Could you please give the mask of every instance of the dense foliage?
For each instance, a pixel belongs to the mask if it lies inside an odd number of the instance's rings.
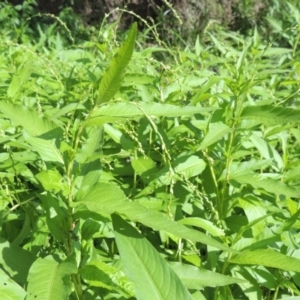
[[[269,17],[269,28],[254,28],[249,37],[231,32],[210,23],[194,42],[184,47],[169,47],[153,27],[139,33],[135,22],[123,38],[116,35],[118,23],[108,25],[104,22],[99,31],[88,41],[83,41],[88,32],[78,25],[80,35],[76,35],[61,19],[52,18],[58,22],[38,25],[38,36],[25,21],[2,10],[1,15],[11,19],[11,23],[1,29],[0,54],[0,233],[0,299],[179,299],[299,299],[300,292],[299,207],[300,146],[299,109],[299,26],[300,10],[289,2],[290,14],[282,21]]]

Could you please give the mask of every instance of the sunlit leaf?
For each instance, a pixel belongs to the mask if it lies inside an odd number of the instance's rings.
[[[109,290],[114,290],[125,296],[134,296],[134,289],[132,284],[125,275],[124,273],[112,266],[105,263],[101,261],[92,261],[82,268],[79,272],[85,281],[92,286],[101,287],[105,288]]]
[[[90,188],[92,189],[85,193],[83,198],[74,203],[74,207],[83,204],[91,211],[97,211],[100,213],[110,214],[117,213],[125,215],[131,220],[139,222],[156,230],[163,230],[169,233],[182,238],[207,244],[223,250],[231,250],[221,243],[199,231],[192,229],[190,229],[183,225],[172,220],[166,215],[162,213],[150,210],[138,203],[129,201],[121,189],[114,185],[109,183],[100,183]]]
[[[204,149],[218,141],[230,132],[233,130],[225,124],[221,122],[216,122],[218,123],[213,123],[209,124],[209,127],[208,132],[205,136],[198,150]]]
[[[296,258],[284,255],[274,250],[270,249],[260,249],[258,250],[248,251],[241,254],[235,255],[231,258],[230,257],[230,262],[233,263],[249,265],[249,264],[260,265],[268,267],[276,268],[288,271],[300,272],[300,260]]]
[[[70,274],[77,272],[76,266],[68,262],[64,262],[58,263],[52,256],[48,256],[44,258],[38,258],[33,264],[30,269],[28,277],[28,290],[27,288],[28,295],[26,299],[30,300],[37,299],[52,299],[63,300],[68,299],[69,294],[71,293],[71,289]]]
[[[280,107],[268,105],[262,106],[248,106],[243,109],[241,116],[243,118],[254,119],[259,121],[267,125],[285,124],[289,122],[299,122],[300,118],[300,110],[292,108]]]
[[[25,298],[27,294],[25,290],[18,284],[9,277],[4,271],[0,269],[0,295],[1,299],[6,300],[21,299],[25,299]]]
[[[21,125],[30,135],[34,136],[38,136],[53,130],[59,127],[53,122],[46,117],[34,110],[21,105],[16,104],[6,103],[0,100],[0,110],[6,117],[10,118],[12,122],[16,125]]]
[[[175,272],[179,277],[188,289],[200,289],[207,286],[211,287],[222,286],[231,284],[244,282],[244,280],[227,276],[214,272],[202,268],[198,268],[194,266],[175,262],[171,262],[170,265]]]
[[[122,83],[125,71],[127,66],[130,61],[134,48],[137,31],[137,25],[135,22],[132,26],[127,38],[111,61],[109,68],[105,72],[102,78],[99,88],[99,93],[98,97],[97,104],[107,102],[113,98],[113,97],[119,89]]]
[[[137,300],[156,300],[163,299],[167,300],[182,299],[187,300],[192,298],[188,291],[184,286],[176,274],[172,270],[168,264],[148,241],[132,226],[125,221],[118,215],[113,215],[112,218],[116,241],[125,270],[126,273],[133,283],[135,289]]]
[[[136,119],[146,116],[144,115],[157,117],[161,116],[166,117],[176,117],[195,114],[200,113],[206,113],[215,109],[211,108],[191,106],[186,106],[182,107],[168,104],[152,103],[123,103],[111,103],[101,106],[94,111],[88,118],[85,122],[84,121],[85,126],[98,126],[107,123],[118,121],[124,121],[128,119]]]

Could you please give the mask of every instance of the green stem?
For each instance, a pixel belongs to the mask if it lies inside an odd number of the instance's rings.
[[[277,286],[275,290],[274,297],[273,295],[273,300],[276,300],[278,295],[279,290],[279,286]]]
[[[67,256],[71,256],[74,251],[72,243],[73,239],[73,229],[74,225],[73,212],[72,204],[73,200],[73,192],[75,181],[72,177],[74,163],[75,157],[75,153],[77,152],[79,143],[84,128],[82,125],[78,130],[76,137],[73,144],[73,148],[74,152],[70,158],[67,165],[66,170],[66,175],[69,187],[69,191],[68,196],[66,200],[66,204],[68,209],[67,215],[68,221],[68,232],[67,237],[65,241],[66,252]],[[84,299],[83,294],[80,275],[78,274],[73,274],[71,276],[75,291],[78,300]]]

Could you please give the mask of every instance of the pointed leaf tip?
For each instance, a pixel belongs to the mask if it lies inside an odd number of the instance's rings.
[[[104,74],[100,83],[99,89],[99,93],[97,102],[98,106],[99,104],[107,102],[111,100],[117,92],[122,84],[126,69],[129,63],[133,53],[137,31],[137,25],[138,24],[134,23],[131,28],[127,37],[111,61],[109,66],[106,70]]]

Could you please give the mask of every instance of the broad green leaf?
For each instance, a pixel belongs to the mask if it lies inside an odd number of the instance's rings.
[[[224,236],[225,234],[223,230],[223,229],[217,227],[211,222],[207,220],[195,217],[191,217],[189,218],[185,218],[178,221],[178,222],[182,224],[187,225],[203,228],[204,229],[212,235],[215,236]]]
[[[275,161],[271,164],[274,166],[278,169],[282,169],[284,164],[282,158],[273,146],[264,139],[259,136],[255,134],[250,135],[250,139],[253,144],[258,150],[262,157],[263,157],[268,160],[273,160]]]
[[[264,124],[268,125],[272,125],[285,124],[289,122],[299,122],[300,118],[300,110],[291,108],[271,106],[272,105],[265,105],[263,106],[248,106],[243,109],[241,116],[241,118],[250,119],[254,119],[259,121]]]
[[[247,279],[242,283],[238,283],[239,287],[240,286],[244,293],[246,298],[250,300],[263,300],[261,288],[255,277],[254,279],[248,270],[250,269],[249,267],[239,266],[237,265],[233,267],[231,272],[233,276],[234,276],[241,279]]]
[[[260,265],[268,267],[276,268],[288,271],[300,272],[300,260],[296,258],[284,255],[271,249],[260,249],[258,250],[248,251],[241,254],[234,255],[230,258],[230,262],[232,263],[250,265],[248,264],[255,265]]]
[[[255,220],[264,220],[264,217],[267,216],[267,212],[263,205],[261,199],[257,198],[252,195],[249,195],[239,198],[239,205],[244,211],[248,219],[249,223],[252,223],[251,229],[253,237],[255,237],[263,231],[266,227],[266,222],[258,222],[254,225]]]
[[[101,213],[110,214],[117,213],[126,215],[128,219],[139,222],[156,230],[163,230],[178,237],[210,245],[217,248],[228,251],[232,251],[229,248],[212,238],[199,231],[192,229],[190,229],[183,225],[172,220],[163,213],[153,211],[136,202],[130,202],[126,197],[122,190],[115,185],[108,183],[100,183],[90,188],[91,189],[83,195],[85,196],[72,204],[75,206],[82,204],[87,207],[91,211],[95,211]]]
[[[15,300],[13,299],[20,300],[25,299],[25,298],[27,294],[25,290],[18,284],[13,280],[1,269],[0,270],[0,296],[1,300]]]
[[[157,167],[155,163],[151,158],[143,156],[144,157],[141,157],[135,158],[131,160],[131,164],[136,173],[140,175],[141,174]]]
[[[100,227],[100,223],[90,218],[89,218],[85,220],[81,228],[81,238],[84,240],[88,240],[92,239],[93,235],[97,232],[99,231]]]
[[[200,146],[197,150],[198,151],[204,149],[213,144],[221,139],[230,132],[233,130],[222,122],[217,122],[215,123],[210,123],[209,126],[208,132],[205,136]]]
[[[143,117],[146,115],[150,117],[177,117],[196,114],[200,113],[206,113],[210,111],[215,110],[215,108],[210,108],[195,106],[186,106],[182,107],[168,104],[154,103],[133,103],[120,102],[116,103],[111,103],[103,105],[96,109],[87,119],[84,123],[85,127],[92,126],[98,126],[107,123],[111,123],[117,121],[124,121],[128,119],[135,119]]]
[[[283,181],[273,179],[271,178],[263,178],[263,174],[259,174],[251,172],[250,171],[248,175],[238,176],[234,178],[234,180],[240,183],[245,184],[249,184],[253,186],[255,188],[259,188],[271,193],[278,195],[284,195],[288,197],[294,197],[298,198],[300,196],[300,192],[299,189],[297,189],[282,182]]]
[[[103,128],[98,128],[92,127],[86,129],[87,138],[82,145],[82,146],[78,152],[75,157],[75,160],[80,163],[83,163],[89,160],[92,156],[96,154],[96,152],[100,150],[102,139],[103,141]]]
[[[117,143],[122,145],[123,149],[127,150],[132,149],[134,149],[134,142],[125,137],[125,135],[120,131],[109,124],[104,124],[103,126],[106,133],[107,134]]]
[[[300,166],[296,166],[292,168],[285,173],[284,176],[285,181],[299,181],[300,177]]]
[[[139,85],[143,86],[147,84],[153,84],[157,79],[155,76],[147,74],[141,73],[136,74],[132,73],[130,74],[126,74],[126,77],[125,75],[123,86],[135,86]]]
[[[23,135],[26,141],[31,145],[33,149],[31,150],[38,152],[41,158],[45,161],[56,162],[60,165],[63,165],[64,163],[63,157],[58,149],[55,144],[55,140],[49,140],[33,137],[24,132]]]
[[[61,207],[60,204],[59,199],[54,197],[50,192],[47,192],[47,194],[43,194],[39,196],[41,198],[43,205],[44,209],[46,212],[46,219],[48,227],[51,233],[57,240],[62,241],[63,241],[68,233],[67,217],[66,208]]]
[[[212,287],[222,286],[231,284],[240,283],[244,282],[244,280],[239,279],[217,273],[204,269],[198,268],[194,266],[175,262],[170,262],[169,264],[184,284],[188,289],[193,289],[197,290],[207,286]]]
[[[11,82],[8,88],[7,93],[8,97],[15,98],[19,94],[22,87],[25,82],[27,81],[31,74],[32,70],[33,61],[29,60],[27,60],[18,71],[18,73],[14,74]]]
[[[28,294],[26,300],[34,300],[38,299],[43,300],[55,299],[60,300],[65,300],[69,299],[69,294],[71,293],[71,289],[70,274],[78,272],[74,264],[68,262],[64,262],[58,263],[52,256],[48,256],[44,258],[39,258],[34,262],[29,271],[28,280],[28,286],[27,290]]]
[[[46,191],[49,191],[54,190],[54,192],[57,192],[61,190],[62,188],[62,177],[58,171],[56,170],[46,170],[37,174],[36,177]]]
[[[44,134],[57,128],[58,126],[53,122],[39,113],[35,110],[28,108],[24,106],[15,104],[7,103],[0,101],[0,111],[7,117],[16,125],[21,125],[30,135],[34,136],[38,136]]]
[[[134,296],[134,288],[132,284],[125,275],[124,273],[113,266],[107,264],[101,261],[92,261],[79,270],[79,274],[81,275],[82,279],[92,286],[101,287],[105,288],[109,290],[114,290],[118,292],[127,298],[129,296]]]
[[[35,258],[33,254],[21,248],[6,241],[2,238],[0,238],[0,263],[3,269],[6,273],[10,275],[10,277],[18,283],[24,285],[26,282],[29,269],[33,262]]]
[[[117,215],[112,215],[113,225],[118,248],[125,271],[131,281],[133,282],[136,294],[136,298],[139,300],[172,300],[177,299],[188,300],[192,300],[192,297],[180,280],[168,264],[142,234],[139,233],[134,227],[130,225],[119,216]]]
[[[204,84],[203,85],[196,94],[196,95],[192,97],[191,102],[193,104],[195,104],[202,100],[203,96],[212,86],[219,82],[223,79],[221,76],[213,76]],[[213,95],[208,94],[210,98]]]
[[[155,174],[149,177],[148,181],[150,182],[150,186],[154,184],[156,188],[163,185],[169,185],[173,180],[173,182],[177,180],[182,180],[183,178],[188,179],[194,176],[196,176],[202,173],[206,166],[206,162],[195,155],[190,155],[188,156],[182,156],[176,159],[172,164],[173,169],[175,172],[174,174],[170,173],[169,167],[164,168]]]
[[[76,187],[77,189],[81,189],[83,190],[99,182],[101,177],[102,169],[100,159],[96,159],[96,160],[83,164],[79,174],[76,179]]]
[[[99,88],[99,93],[97,103],[98,104],[104,103],[110,101],[118,91],[122,83],[127,65],[130,61],[134,48],[137,31],[137,25],[135,22],[132,26],[128,36],[120,48],[111,61],[109,68],[105,72],[101,80]]]
[[[77,110],[85,110],[85,106],[79,103],[72,103],[67,105],[59,109],[58,110],[55,114],[50,117],[53,119],[55,119],[67,114],[70,112]]]
[[[251,171],[260,169],[269,165],[271,160],[259,160],[261,161],[253,160],[249,160],[251,161],[239,162],[235,162],[231,163],[229,170],[224,170],[219,180],[224,180],[225,178],[228,180],[233,179],[237,177],[249,174]]]

